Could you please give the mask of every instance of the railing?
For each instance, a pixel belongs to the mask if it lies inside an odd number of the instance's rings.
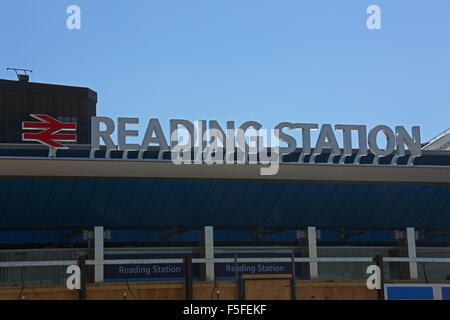
[[[374,257],[345,257],[303,258],[299,257],[291,258],[288,257],[284,258],[279,257],[275,258],[209,258],[192,258],[192,264],[219,263],[287,263],[291,262],[300,263],[308,263],[315,262],[319,263],[356,262],[374,262]],[[185,259],[175,258],[170,259],[128,259],[106,260],[87,260],[85,265],[126,265],[159,264],[181,264],[185,263]],[[79,264],[77,260],[64,260],[62,261],[32,261],[10,262],[0,262],[0,268],[17,267],[33,267],[56,266],[66,266]],[[422,263],[450,263],[450,258],[418,258],[396,257],[383,257],[383,262],[396,262],[407,263],[411,262]]]
[[[315,258],[297,257],[293,258],[287,257],[273,257],[267,258],[260,257],[256,258],[192,258],[192,264],[204,264],[211,263],[215,264],[226,263],[236,263],[240,264],[245,263],[330,263],[367,263],[374,262],[376,258],[370,257],[321,257]],[[186,259],[176,258],[168,259],[127,259],[105,260],[86,260],[85,264],[90,266],[107,265],[134,265],[157,264],[184,264]],[[60,261],[29,261],[7,262],[0,262],[0,268],[29,267],[41,267],[64,266],[76,265],[80,262],[76,260],[62,260]],[[450,263],[450,258],[418,258],[396,257],[383,257],[381,262],[414,263]]]
[[[292,263],[292,269],[285,273],[289,277],[261,278],[255,277],[249,278],[243,277],[244,272],[236,271],[232,277],[235,282],[236,291],[235,296],[238,300],[246,300],[246,281],[259,280],[267,280],[290,281],[290,285],[285,288],[290,291],[292,300],[297,300],[298,280],[295,265],[296,263],[315,264],[345,264],[345,269],[349,269],[349,263],[355,263],[350,269],[360,270],[367,277],[358,279],[363,281],[370,276],[366,272],[368,265],[378,265],[384,270],[383,265],[395,263],[401,263],[447,264],[450,268],[450,258],[431,258],[420,257],[416,258],[400,257],[385,257],[378,255],[374,257],[295,257],[294,255],[283,257],[238,257],[236,253],[234,257],[226,258],[191,258],[191,254],[179,255],[185,258],[132,259],[120,259],[86,260],[87,256],[83,255],[77,260],[71,259],[78,253],[84,254],[85,252],[74,251],[72,256],[64,256],[60,258],[69,257],[65,260],[41,261],[20,261],[0,262],[0,276],[8,277],[14,274],[5,270],[12,267],[17,272],[14,276],[15,286],[20,292],[17,299],[24,299],[26,295],[22,295],[25,287],[46,286],[46,283],[37,283],[41,274],[38,268],[47,268],[45,275],[51,274],[59,279],[50,284],[65,285],[68,276],[64,267],[75,265],[80,265],[82,281],[81,288],[78,292],[81,300],[86,299],[87,286],[89,275],[95,266],[126,265],[161,265],[168,264],[185,266],[186,288],[186,299],[193,299],[192,265],[223,264],[231,264],[237,265],[260,263]],[[333,273],[327,267],[328,275],[333,275],[332,280],[352,280]],[[320,272],[320,266],[318,277],[313,279],[324,280],[323,275],[327,276],[327,272]],[[383,294],[380,290],[378,298],[383,299]],[[128,289],[132,292],[127,278],[126,280]],[[384,283],[389,283],[389,279],[384,277]],[[26,284],[26,279],[35,281]],[[58,270],[58,274],[54,274],[52,270]],[[3,284],[0,277],[0,288]],[[426,274],[424,280],[429,280]],[[91,265],[91,269],[86,268]]]
[[[277,263],[292,266],[281,273],[290,276],[282,279],[291,281],[290,288],[292,299],[296,300],[296,290],[299,280],[333,280],[337,281],[356,280],[364,281],[370,276],[367,272],[367,268],[371,265],[379,265],[384,283],[388,283],[393,280],[449,280],[450,270],[450,258],[435,258],[384,257],[379,255],[371,257],[297,257],[293,255],[284,257],[238,257],[236,253],[234,257],[218,258],[192,258],[192,254],[180,254],[180,258],[165,258],[113,259],[96,260],[87,258],[86,251],[75,251],[68,255],[59,256],[61,260],[33,261],[18,261],[0,262],[0,287],[16,287],[22,293],[24,288],[43,287],[50,285],[65,286],[69,276],[66,267],[76,265],[80,267],[83,286],[79,291],[80,299],[85,299],[87,283],[97,282],[94,276],[99,269],[106,272],[108,266],[143,265],[178,265],[184,267],[181,278],[186,280],[186,298],[192,298],[193,279],[200,279],[193,271],[192,265],[204,265],[214,269],[214,265],[229,264],[236,268],[227,276],[222,278],[217,275],[216,279],[234,281],[236,289],[236,299],[245,300],[245,281],[258,280],[257,276],[246,279],[245,275],[250,273],[238,269],[246,264],[273,264]],[[409,275],[407,263],[416,264],[423,263],[416,278],[412,279]],[[130,284],[133,278],[123,278],[113,280]],[[159,280],[150,275],[143,281]],[[309,264],[310,269],[301,267],[297,264]],[[318,267],[319,272],[314,274],[310,268],[315,265],[316,272]],[[75,261],[76,253],[82,254]],[[106,282],[114,281],[109,277]],[[280,280],[279,276],[275,278]]]

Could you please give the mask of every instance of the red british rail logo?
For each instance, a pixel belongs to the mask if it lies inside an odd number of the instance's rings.
[[[33,114],[30,116],[41,122],[22,122],[22,130],[42,130],[37,133],[23,133],[22,138],[23,141],[29,141],[38,142],[47,146],[60,149],[66,149],[68,148],[58,142],[77,142],[77,134],[71,134],[59,133],[62,131],[77,131],[77,124],[71,123],[64,123],[57,120],[47,115]]]

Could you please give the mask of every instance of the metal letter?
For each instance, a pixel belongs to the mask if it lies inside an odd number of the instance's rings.
[[[405,156],[405,144],[410,151],[412,156],[416,157],[420,157],[422,154],[421,140],[420,131],[420,127],[415,125],[412,129],[412,133],[413,137],[411,137],[403,126],[397,126],[396,128],[397,154],[401,156]]]
[[[160,151],[167,151],[169,150],[169,146],[167,142],[166,138],[162,129],[160,123],[158,119],[151,119],[147,128],[147,130],[142,143],[141,147],[141,151],[146,151],[148,148],[150,144],[158,144],[160,149]],[[153,137],[153,134],[155,134],[155,137]]]
[[[105,144],[107,149],[116,149],[116,146],[112,140],[110,136],[115,131],[115,126],[113,120],[107,117],[92,117],[91,122],[91,148],[94,150],[99,149],[100,145],[100,137]],[[100,131],[100,123],[103,123],[106,127],[105,131]]]
[[[278,130],[279,140],[286,143],[288,147],[280,147],[279,149],[280,155],[287,155],[292,153],[295,152],[297,146],[296,139],[292,136],[287,134],[282,131],[285,128],[291,129],[295,129],[295,128],[294,124],[288,122],[284,122],[279,124],[275,127],[275,130]]]
[[[329,160],[333,160],[334,156],[341,155],[341,152],[332,127],[329,123],[322,126],[320,134],[317,143],[316,147],[311,158],[310,163],[314,163],[315,157],[321,154],[324,148],[330,148],[331,152]]]
[[[385,157],[393,153],[395,146],[395,135],[393,131],[388,127],[384,125],[379,125],[372,129],[369,133],[368,142],[370,150],[376,157]],[[381,149],[378,147],[377,138],[379,131],[386,135],[387,143],[386,149]]]
[[[138,137],[140,133],[136,130],[127,130],[126,127],[127,124],[138,125],[139,123],[139,119],[137,118],[118,118],[118,140],[119,150],[139,150],[140,146],[137,144],[127,144],[126,141],[127,137]]]
[[[294,124],[294,129],[297,129],[302,130],[302,151],[298,161],[300,163],[304,162],[303,161],[305,156],[311,154],[311,131],[313,130],[317,130],[318,128],[318,124]]]

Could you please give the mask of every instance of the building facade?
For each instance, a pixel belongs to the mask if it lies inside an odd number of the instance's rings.
[[[279,174],[272,176],[260,176],[261,164],[209,165],[205,164],[177,165],[171,161],[171,154],[152,147],[145,151],[93,150],[88,146],[88,116],[95,115],[94,93],[88,89],[80,89],[84,97],[74,95],[72,112],[47,112],[36,105],[26,106],[8,125],[18,126],[28,113],[48,113],[53,116],[78,117],[81,141],[65,150],[52,150],[45,146],[17,143],[18,134],[6,133],[8,143],[0,146],[0,261],[4,263],[73,260],[85,255],[92,260],[137,260],[170,259],[164,262],[123,263],[90,265],[90,282],[106,282],[180,280],[189,272],[197,281],[213,281],[241,278],[250,275],[290,275],[299,280],[366,280],[367,268],[381,258],[385,280],[427,280],[445,281],[450,279],[450,150],[426,150],[409,165],[407,156],[394,166],[389,156],[375,164],[370,153],[355,164],[356,149],[348,161],[329,161],[330,149],[313,162],[298,162],[302,150],[298,149],[280,165]],[[29,266],[25,268],[6,264],[0,270],[0,286],[64,284],[66,276],[64,266]],[[187,259],[210,259],[194,264],[192,270],[186,270],[186,265],[174,260]],[[6,82],[2,82],[3,97],[1,110],[13,110],[4,94]],[[27,96],[30,104],[39,94]],[[56,106],[59,98],[52,98]]]

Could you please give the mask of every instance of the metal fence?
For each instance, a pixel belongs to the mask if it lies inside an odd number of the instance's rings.
[[[366,272],[368,266],[375,264],[375,257],[321,257],[317,258],[299,257],[258,257],[252,258],[235,256],[230,258],[216,258],[212,259],[198,258],[187,255],[185,257],[160,259],[119,259],[95,260],[87,258],[85,265],[91,270],[96,266],[127,265],[186,265],[186,257],[190,257],[191,267],[197,265],[204,266],[208,265],[231,264],[238,266],[243,264],[264,263],[285,263],[294,265],[292,274],[295,279],[300,275],[295,270],[295,264],[303,264],[307,267],[312,263],[317,263],[319,272],[317,280],[366,280],[369,276]],[[0,251],[0,287],[24,287],[58,285],[65,285],[68,276],[66,272],[68,265],[79,265],[79,257],[84,256],[88,257],[89,249],[79,249],[75,250],[40,250]],[[406,270],[410,263],[417,263],[419,280],[449,280],[450,270],[450,258],[442,258],[422,257],[416,258],[394,257],[382,257],[382,268],[385,280],[405,280],[402,270]],[[242,278],[243,272],[235,272],[235,279]],[[92,276],[87,282],[93,282]],[[152,281],[151,276],[147,281]]]
[[[66,271],[67,266],[77,264],[79,257],[88,254],[88,249],[47,249],[45,250],[10,250],[0,251],[0,287],[24,287],[37,286],[60,285],[66,283],[67,275]]]

